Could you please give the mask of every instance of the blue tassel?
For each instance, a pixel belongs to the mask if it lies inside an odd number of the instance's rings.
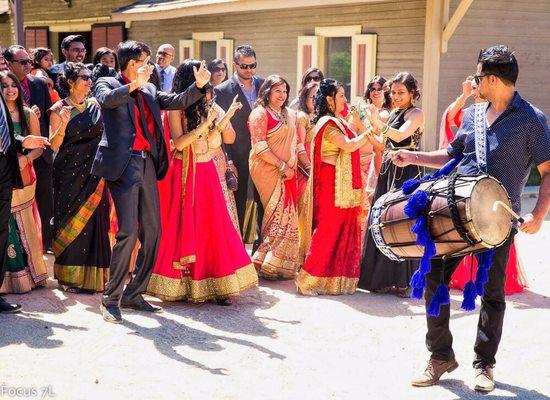
[[[402,190],[403,194],[408,195],[412,193],[420,186],[421,182],[419,179],[410,179],[406,181],[405,181],[402,186]]]
[[[471,311],[475,310],[476,304],[475,306],[475,302],[477,295],[477,290],[476,286],[474,282],[470,280],[465,286],[463,292],[463,300],[461,308],[466,311]]]
[[[405,214],[410,218],[417,218],[421,213],[429,204],[429,198],[427,193],[423,190],[419,190],[412,195],[407,201],[407,203],[404,208]]]
[[[428,316],[433,317],[438,317],[440,313],[440,307],[444,305],[450,304],[450,299],[449,290],[447,286],[441,283],[438,287],[431,300],[428,306],[427,312]]]
[[[489,281],[488,272],[492,265],[492,261],[495,250],[493,249],[491,250],[477,254],[476,256],[478,260],[478,270],[476,275],[476,279],[475,283],[478,296],[482,297],[484,294],[484,285]]]
[[[412,289],[411,298],[419,300],[422,299],[424,286],[420,287],[413,287]]]

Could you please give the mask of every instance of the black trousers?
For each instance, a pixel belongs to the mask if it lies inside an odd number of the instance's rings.
[[[53,165],[45,162],[41,156],[33,162],[36,173],[36,190],[35,195],[38,209],[40,216],[42,228],[43,248],[47,249],[51,247],[52,239],[52,227],[51,222],[53,215],[53,181],[52,177]]]
[[[233,161],[237,170],[238,176],[238,190],[234,192],[239,224],[242,234],[244,239],[244,222],[245,218],[247,201],[249,197],[249,190],[252,185],[253,197],[257,207],[256,219],[257,223],[256,238],[253,244],[253,253],[256,250],[261,242],[261,230],[264,211],[259,195],[254,185],[250,181],[250,186],[249,184],[250,176],[248,158],[244,159],[235,159],[234,157]]]
[[[7,245],[9,233],[9,221],[11,210],[11,205],[13,189],[13,175],[12,166],[8,157],[0,154],[0,287],[1,287],[4,279],[5,271],[4,262],[7,250]]]
[[[489,271],[489,279],[484,288],[484,295],[481,300],[481,306],[477,330],[477,335],[474,347],[475,355],[473,367],[492,366],[496,363],[495,358],[502,334],[504,315],[506,306],[504,289],[506,277],[506,268],[508,261],[510,248],[514,240],[515,229],[503,245],[496,249],[493,259],[493,264]],[[426,337],[426,343],[428,350],[432,353],[431,357],[440,360],[450,360],[455,356],[452,347],[453,338],[449,328],[450,305],[440,307],[440,315],[436,317],[427,317],[427,323],[428,331]],[[426,276],[425,300],[427,306],[443,278],[446,285],[448,285],[452,275],[462,258],[462,257],[447,259],[445,263],[441,260],[432,260],[432,271]]]
[[[122,176],[117,181],[108,181],[108,185],[116,210],[118,221],[119,229],[116,235],[116,243],[113,247],[110,264],[110,279],[106,284],[102,299],[105,305],[119,305],[122,298],[126,302],[132,302],[138,300],[146,291],[147,287],[157,255],[161,235],[159,203],[156,172],[151,158],[144,159],[137,156],[132,156]],[[131,255],[138,238],[141,244],[133,274],[130,282],[124,290],[125,281],[128,275]]]

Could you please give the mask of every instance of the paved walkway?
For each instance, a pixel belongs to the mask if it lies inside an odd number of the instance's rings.
[[[192,305],[184,303],[163,304],[167,311],[161,315],[125,314],[125,324],[117,325],[104,323],[98,311],[99,296],[67,294],[58,290],[55,282],[50,280],[47,287],[20,296],[10,295],[8,300],[22,302],[25,313],[0,316],[0,398],[42,398],[55,394],[55,399],[240,399],[416,399],[550,399],[550,382],[548,333],[550,329],[550,263],[547,256],[550,239],[550,222],[545,222],[543,229],[536,237],[518,236],[519,249],[530,281],[530,290],[509,297],[503,337],[495,371],[498,389],[484,397],[471,391],[473,347],[478,314],[459,311],[461,296],[458,291],[452,294],[452,325],[459,368],[435,387],[421,389],[409,387],[409,379],[423,368],[428,355],[424,347],[425,313],[420,303],[390,296],[360,292],[350,296],[308,298],[296,295],[292,282],[262,282],[260,287],[249,291],[230,307],[220,307],[213,304]],[[23,395],[14,397],[16,387]]]

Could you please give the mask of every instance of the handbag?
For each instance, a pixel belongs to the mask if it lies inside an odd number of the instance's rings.
[[[226,151],[225,144],[222,143],[222,149],[226,161],[226,165],[225,178],[227,186],[230,191],[237,191],[238,189],[238,180],[237,176],[233,170],[228,167],[233,164],[232,160],[229,157]]]
[[[23,186],[26,187],[31,185],[36,181],[36,177],[35,170],[34,170],[32,162],[28,162],[23,169],[20,170],[21,178],[22,178]]]

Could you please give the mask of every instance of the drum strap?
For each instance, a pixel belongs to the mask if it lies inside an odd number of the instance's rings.
[[[482,173],[487,173],[486,133],[487,126],[486,123],[486,115],[487,103],[475,103],[474,106],[474,122],[475,142],[475,146],[476,156],[478,167]]]

